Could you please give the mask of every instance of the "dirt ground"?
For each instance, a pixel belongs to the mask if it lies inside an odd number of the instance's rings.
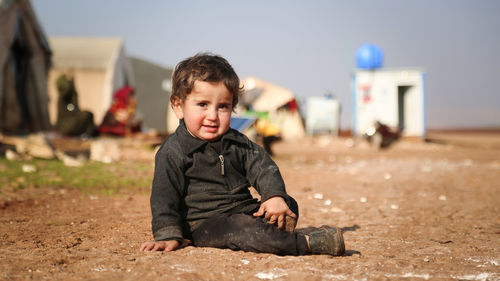
[[[152,239],[150,224],[149,194],[130,191],[111,196],[88,195],[69,189],[40,188],[0,193],[0,280],[9,280],[311,280],[500,280],[500,134],[476,134],[472,135],[437,133],[429,136],[433,142],[401,141],[384,150],[378,151],[361,142],[355,144],[348,138],[335,139],[324,137],[276,144],[274,148],[277,162],[287,185],[287,191],[298,201],[301,213],[298,228],[326,225],[338,226],[343,229],[347,252],[343,257],[316,256],[286,257],[209,248],[196,248],[191,246],[169,253],[138,251],[141,243]],[[137,153],[129,151],[126,158],[130,161],[149,161],[153,168],[153,151]]]

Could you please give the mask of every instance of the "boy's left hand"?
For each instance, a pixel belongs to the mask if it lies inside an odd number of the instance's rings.
[[[275,196],[268,199],[261,204],[259,210],[252,215],[259,217],[264,215],[270,224],[277,224],[278,228],[283,228],[285,223],[285,216],[287,215],[297,219],[297,216],[291,211],[283,198],[279,196]]]

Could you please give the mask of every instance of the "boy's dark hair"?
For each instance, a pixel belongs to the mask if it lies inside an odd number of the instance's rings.
[[[239,78],[234,70],[227,60],[222,57],[221,56],[209,53],[199,53],[194,56],[185,59],[177,64],[172,76],[172,93],[170,99],[172,103],[175,96],[177,97],[182,101],[184,101],[188,94],[193,90],[195,81],[216,82],[223,82],[226,87],[233,97],[232,102],[233,109],[235,108],[238,102],[241,91]]]

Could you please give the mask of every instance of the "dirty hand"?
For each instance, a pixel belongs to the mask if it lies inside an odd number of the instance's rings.
[[[285,216],[287,215],[296,218],[297,216],[291,211],[283,198],[279,196],[275,196],[268,199],[262,203],[258,211],[252,215],[258,217],[264,215],[268,222],[268,223],[273,224],[277,223],[278,228],[283,228],[285,223]]]
[[[176,249],[180,246],[179,242],[175,240],[170,240],[166,241],[152,241],[143,243],[140,249],[142,251],[163,251],[167,252],[172,251]]]

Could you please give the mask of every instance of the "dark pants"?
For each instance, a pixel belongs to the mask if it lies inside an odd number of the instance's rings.
[[[259,253],[269,253],[279,255],[303,255],[307,254],[307,243],[304,235],[294,232],[290,232],[280,229],[275,225],[268,224],[262,217],[255,217],[251,214],[238,213],[234,214],[228,213],[224,213],[210,218],[205,221],[192,232],[193,245],[203,247],[228,248],[234,250],[240,250]],[[298,216],[298,207],[296,201],[289,196],[286,201],[292,211]]]

